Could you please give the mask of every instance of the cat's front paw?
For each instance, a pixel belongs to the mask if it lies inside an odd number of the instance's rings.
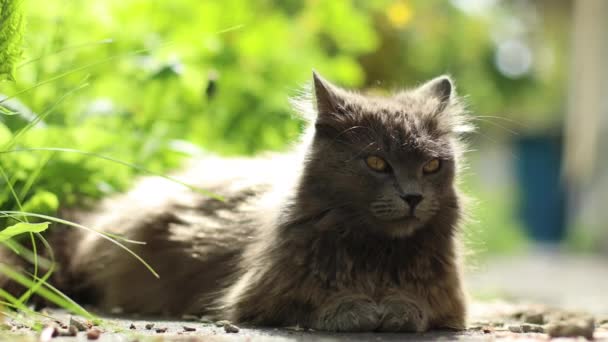
[[[422,332],[428,330],[429,325],[428,320],[428,315],[421,305],[406,299],[398,299],[391,298],[383,300],[380,304],[382,314],[380,326],[377,330],[388,332]]]
[[[362,332],[373,331],[377,329],[380,323],[381,315],[378,305],[370,297],[362,295],[343,295],[332,299],[317,310],[312,323],[312,328],[318,330],[342,332]]]

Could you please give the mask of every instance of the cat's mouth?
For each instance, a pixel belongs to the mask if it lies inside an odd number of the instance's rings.
[[[423,224],[422,219],[414,215],[406,214],[400,217],[391,218],[390,220],[383,220],[383,230],[391,236],[400,238],[407,237],[411,235],[420,228]]]
[[[402,221],[409,222],[420,221],[420,217],[416,216],[414,213],[410,212],[406,213],[403,214],[403,215],[390,219],[390,221],[395,221],[397,222]]]
[[[415,215],[411,214],[408,214],[396,220],[397,221],[408,223],[411,223],[420,222],[420,218]]]

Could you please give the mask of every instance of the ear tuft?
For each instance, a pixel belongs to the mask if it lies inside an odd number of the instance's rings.
[[[453,87],[452,82],[450,78],[446,76],[440,76],[438,80],[436,80],[436,85],[435,83],[434,90],[435,92],[441,100],[442,101],[448,100],[450,99]]]
[[[419,91],[423,93],[426,96],[435,97],[439,101],[440,105],[439,111],[443,111],[447,106],[451,100],[454,95],[454,86],[453,82],[448,75],[442,75],[431,80],[426,83],[419,88]]]
[[[316,103],[317,110],[319,115],[326,114],[334,113],[338,108],[340,104],[340,90],[313,70],[313,80]]]

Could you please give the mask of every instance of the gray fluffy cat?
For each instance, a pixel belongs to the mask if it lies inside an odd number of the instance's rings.
[[[53,239],[60,247],[57,255],[63,268],[54,279],[56,285],[77,298],[108,310],[117,307],[142,314],[206,314],[244,324],[268,326],[300,326],[329,331],[424,331],[430,328],[465,329],[466,306],[458,260],[458,229],[462,215],[461,198],[454,184],[463,148],[458,135],[469,127],[451,80],[443,75],[417,88],[384,97],[366,96],[343,90],[314,74],[314,119],[295,152],[252,159],[208,158],[197,162],[175,177],[224,196],[225,202],[207,198],[161,178],[144,178],[130,193],[106,200],[99,209],[78,219],[84,225],[122,235],[147,244],[129,246],[161,274],[158,280],[130,255],[96,235],[74,230],[60,230]],[[1,279],[0,285],[7,288],[12,285]]]

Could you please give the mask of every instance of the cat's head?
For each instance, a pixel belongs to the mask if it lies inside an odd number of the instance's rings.
[[[459,213],[458,196],[454,184],[462,147],[458,139],[459,134],[470,129],[464,115],[464,110],[456,95],[453,81],[448,76],[440,76],[415,89],[400,92],[387,96],[365,96],[341,89],[314,73],[314,91],[316,107],[314,123],[314,135],[308,156],[305,174],[308,199],[340,211],[346,216],[341,224],[359,227],[358,222],[365,222],[370,229],[395,237],[405,237],[430,223],[444,220],[449,225]]]

